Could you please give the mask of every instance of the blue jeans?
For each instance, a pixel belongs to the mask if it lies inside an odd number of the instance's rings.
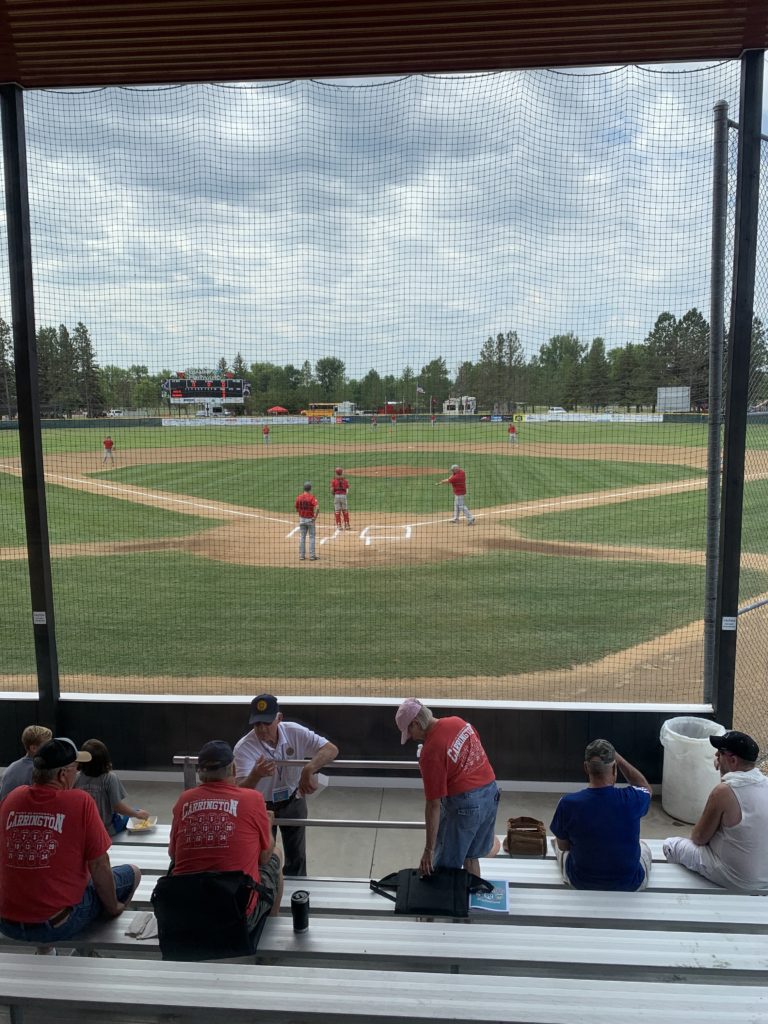
[[[500,794],[497,784],[493,781],[485,786],[454,796],[443,797],[441,803],[441,816],[433,865],[442,867],[461,868],[466,860],[482,857],[490,851],[494,842],[496,817]]]
[[[315,519],[310,520],[300,519],[299,558],[305,559],[306,540],[308,534],[309,540],[310,558],[315,558]]]
[[[33,924],[13,923],[0,919],[0,932],[10,938],[40,945],[53,945],[71,938],[79,933],[88,925],[102,916],[103,908],[95,890],[93,882],[89,881],[81,900],[62,923],[53,927],[47,922]],[[121,865],[113,868],[117,898],[119,902],[125,902],[135,887],[134,873],[131,865]]]

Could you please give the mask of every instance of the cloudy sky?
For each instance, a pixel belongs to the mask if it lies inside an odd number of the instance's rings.
[[[701,68],[598,69],[576,73],[542,71],[374,80],[39,92],[26,95],[37,324],[88,324],[101,363],[145,364],[152,370],[212,366],[219,357],[300,364],[329,354],[340,357],[354,377],[374,367],[384,374],[444,356],[452,373],[464,359],[475,359],[487,335],[515,329],[530,354],[553,334],[573,330],[586,342],[601,334],[609,347],[642,340],[661,311],[708,310],[712,106],[718,98],[729,100],[731,118],[738,117],[738,63]],[[9,319],[6,280],[0,282],[0,314]]]

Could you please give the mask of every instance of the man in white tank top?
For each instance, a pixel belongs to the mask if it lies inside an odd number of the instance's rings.
[[[711,791],[703,811],[691,834],[691,840],[673,836],[664,841],[663,848],[667,861],[681,864],[717,884],[728,888],[757,893],[768,893],[768,778],[755,766],[760,752],[758,745],[753,738],[744,733],[732,730],[718,736],[710,736],[710,742],[715,748],[715,766],[721,773],[721,782]]]

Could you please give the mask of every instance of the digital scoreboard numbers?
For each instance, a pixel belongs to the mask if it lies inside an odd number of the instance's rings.
[[[244,398],[249,392],[249,385],[241,379],[208,377],[184,377],[182,378],[172,378],[164,382],[162,390],[169,397],[171,404],[191,404],[213,402],[211,403],[243,404]]]

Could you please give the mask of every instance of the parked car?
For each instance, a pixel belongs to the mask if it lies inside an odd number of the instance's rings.
[[[125,411],[120,408],[115,408],[109,410],[107,414],[108,417],[121,417],[125,415]]]
[[[548,415],[562,415],[566,414],[566,410],[562,407],[556,406],[558,407],[550,407],[548,410]]]

